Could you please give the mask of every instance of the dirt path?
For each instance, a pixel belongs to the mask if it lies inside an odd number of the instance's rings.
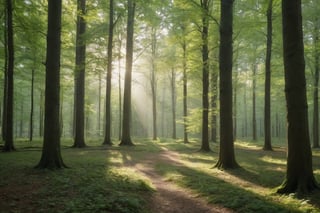
[[[137,163],[127,162],[127,165],[141,173],[148,178],[149,178],[152,183],[156,189],[156,191],[151,199],[150,209],[152,213],[228,213],[233,211],[220,206],[208,204],[204,198],[198,197],[195,193],[190,190],[183,188],[179,187],[173,183],[167,181],[160,175],[154,170],[156,163],[160,162],[178,166],[183,166],[180,161],[178,154],[172,151],[164,150],[157,154],[148,155],[141,161]]]

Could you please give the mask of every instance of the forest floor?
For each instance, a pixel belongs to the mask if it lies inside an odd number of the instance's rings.
[[[237,162],[241,165],[240,169],[223,171],[212,167],[218,160],[219,144],[210,144],[213,151],[207,153],[199,152],[200,144],[196,139],[185,145],[181,140],[161,139],[154,141],[147,139],[137,139],[134,146],[127,147],[121,146],[102,146],[100,140],[87,141],[89,147],[82,149],[70,148],[73,140],[63,140],[61,150],[64,161],[69,168],[60,170],[42,170],[34,169],[41,156],[41,140],[30,142],[21,140],[16,142],[17,151],[10,153],[0,153],[0,213],[129,213],[227,213],[231,212],[246,213],[254,212],[265,213],[273,212],[294,213],[320,213],[320,190],[303,197],[299,197],[294,194],[282,195],[275,193],[275,188],[281,184],[285,177],[286,165],[286,149],[283,142],[274,143],[274,152],[262,151],[262,142],[239,141],[235,142],[235,151]],[[315,178],[320,182],[320,149],[313,149],[313,161]]]
[[[179,153],[165,149],[156,154],[149,154],[144,156],[144,158],[139,160],[139,162],[130,161],[124,162],[127,167],[133,168],[144,175],[149,178],[156,191],[151,197],[151,201],[149,205],[150,211],[153,213],[225,213],[234,212],[233,210],[225,208],[221,206],[217,205],[209,204],[207,200],[194,192],[185,188],[180,187],[166,179],[158,173],[155,169],[157,164],[167,164],[174,165],[178,167],[183,167],[184,165],[180,161]]]

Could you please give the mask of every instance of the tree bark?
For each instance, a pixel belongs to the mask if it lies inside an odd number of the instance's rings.
[[[272,24],[272,14],[273,0],[269,0],[268,8],[267,13],[267,47],[266,51],[265,72],[265,87],[264,108],[264,145],[263,149],[266,150],[272,150],[271,139],[271,101],[270,103],[271,97],[271,65],[272,43],[272,33],[273,29]]]
[[[252,137],[253,141],[256,141],[257,139],[257,130],[256,113],[256,74],[257,70],[256,59],[256,54],[253,56],[255,57],[253,67],[252,85]]]
[[[285,92],[287,107],[287,136],[288,144],[286,177],[283,183],[278,190],[278,193],[306,193],[318,188],[316,181],[313,174],[312,163],[312,154],[310,144],[308,119],[305,72],[304,51],[302,25],[301,0],[282,0],[282,27],[284,60],[285,82]]]
[[[7,77],[7,90],[5,95],[6,97],[6,116],[5,123],[6,121],[5,128],[5,143],[3,149],[3,151],[9,152],[15,150],[13,139],[13,111],[14,105],[13,101],[14,89],[14,81],[13,77],[14,69],[14,43],[13,26],[12,15],[13,17],[12,11],[13,13],[12,4],[12,0],[6,0],[7,26],[7,48],[8,58]]]
[[[29,141],[32,141],[33,139],[33,125],[34,109],[34,77],[35,73],[34,75],[35,70],[33,69],[32,68],[31,83],[31,95],[30,100],[31,98],[30,103],[30,113],[29,130]]]
[[[218,74],[215,69],[212,72],[211,82],[212,80],[212,92],[213,94],[211,100],[212,113],[212,117],[211,126],[212,124],[211,131],[211,138],[212,142],[216,143],[217,141],[217,125],[218,127],[217,120],[217,113],[218,115],[217,108],[218,90]]]
[[[150,83],[152,96],[152,107],[153,125],[153,140],[157,140],[157,92],[156,72],[155,62],[156,58],[156,30],[153,26],[151,34],[151,50],[152,54],[151,65],[151,79]]]
[[[203,87],[202,96],[202,141],[200,151],[210,152],[209,139],[209,96],[209,50],[208,45],[209,17],[209,10],[210,0],[201,0],[200,2],[202,10],[202,33],[201,31],[202,37],[202,83]]]
[[[76,44],[76,48],[75,83],[75,96],[76,94],[74,106],[75,112],[75,135],[73,147],[81,148],[86,147],[84,134],[85,130],[85,100],[84,102],[85,96],[85,71],[86,49],[86,44],[85,40],[84,35],[86,31],[86,22],[84,16],[86,12],[86,0],[77,0],[77,25]]]
[[[6,135],[6,130],[7,106],[7,90],[8,68],[8,26],[7,5],[4,9],[4,29],[5,27],[4,34],[4,75],[3,96],[3,102],[2,121],[2,130],[1,128],[2,134],[2,140],[5,141]]]
[[[41,168],[56,169],[65,167],[64,163],[61,156],[60,145],[60,127],[59,123],[60,117],[60,63],[61,41],[61,14],[62,0],[48,0],[48,23],[47,42],[46,65],[46,78],[45,101],[45,112],[44,135],[44,139],[41,159],[36,168]]]
[[[114,12],[113,9],[114,5],[113,0],[110,0],[109,13],[109,25],[108,42],[107,55],[108,53],[107,63],[107,67],[106,88],[106,111],[105,120],[106,118],[105,125],[105,136],[103,144],[106,145],[112,145],[111,134],[111,127],[112,123],[111,114],[111,91],[112,65],[113,45],[113,31],[114,25],[113,16]]]
[[[122,134],[120,145],[134,145],[131,139],[131,95],[132,79],[132,75],[133,53],[133,46],[134,24],[135,2],[135,0],[128,0],[128,8],[127,31],[126,54],[126,70],[125,77],[124,92],[123,111]]]
[[[172,114],[172,128],[173,126],[172,133],[172,138],[175,139],[177,138],[176,127],[176,72],[174,67],[172,67],[171,72],[171,76],[170,80],[171,86],[171,92]]]
[[[320,61],[319,44],[319,30],[317,25],[314,30],[314,47],[315,51],[314,55],[315,65],[314,82],[313,91],[313,147],[315,148],[319,148],[319,88],[318,90],[319,84],[319,69],[320,69],[319,65]],[[318,23],[318,19],[316,23]]]
[[[220,39],[220,52],[219,56],[220,66],[220,70],[219,74],[220,78],[220,148],[219,159],[215,166],[215,167],[223,169],[230,169],[239,167],[235,158],[234,149],[233,134],[232,101],[232,74],[233,44],[232,46],[233,40],[232,36],[233,34],[233,0],[221,0]]]
[[[235,72],[235,74],[233,84],[233,138],[234,136],[233,140],[235,141],[237,137],[238,125],[238,121],[237,117],[238,113],[237,103],[238,99],[238,71],[236,67]]]
[[[188,95],[187,78],[187,58],[186,52],[187,50],[185,38],[184,39],[182,44],[183,54],[183,60],[182,64],[183,68],[183,111],[184,129],[184,143],[189,143],[188,134],[188,126],[187,122],[188,112],[187,93]]]

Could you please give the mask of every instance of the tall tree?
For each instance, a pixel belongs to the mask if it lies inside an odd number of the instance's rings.
[[[183,36],[182,41],[183,58],[182,60],[183,78],[183,111],[184,129],[184,143],[189,143],[188,134],[188,126],[187,122],[188,112],[188,101],[187,97],[188,93],[188,86],[187,67],[187,45],[185,36]],[[183,26],[183,31],[185,31],[185,29]]]
[[[6,135],[6,131],[7,105],[7,86],[8,62],[8,25],[7,6],[5,6],[4,9],[4,69],[3,96],[3,101],[2,120],[2,126],[1,130],[2,136],[2,140],[5,141]]]
[[[218,168],[229,169],[238,167],[235,157],[234,150],[233,134],[232,101],[232,76],[233,42],[233,4],[234,0],[221,0],[220,35],[220,47],[219,51],[220,70],[219,74],[220,80],[220,148],[219,159],[215,166]]]
[[[152,107],[153,127],[153,140],[156,140],[157,138],[157,88],[156,69],[156,63],[157,43],[157,29],[153,26],[152,25],[151,34],[151,71],[150,82],[152,97]]]
[[[114,18],[113,19],[114,13],[114,5],[113,0],[109,0],[109,30],[108,37],[107,58],[107,67],[106,88],[106,109],[105,120],[106,118],[105,125],[105,136],[103,144],[108,145],[112,145],[111,134],[111,121],[112,123],[111,114],[111,87],[112,67],[112,66],[113,44]]]
[[[252,72],[253,70],[252,81],[252,137],[253,141],[256,141],[257,139],[257,130],[256,113],[256,95],[257,73],[257,69],[256,52],[255,50],[254,56],[254,60],[253,67]]]
[[[273,32],[272,23],[272,14],[273,0],[268,0],[267,19],[267,46],[266,51],[265,72],[265,87],[264,108],[264,145],[263,149],[266,150],[272,150],[271,139],[271,104],[270,100],[271,94],[271,65],[272,43],[272,30]]]
[[[7,40],[6,45],[7,43],[7,47],[5,47],[7,50],[7,60],[6,81],[6,87],[5,91],[7,92],[4,94],[6,98],[5,104],[6,102],[6,112],[4,116],[6,116],[5,121],[6,122],[5,127],[5,143],[3,149],[3,151],[10,151],[15,150],[13,139],[13,105],[14,83],[13,75],[14,71],[14,48],[13,21],[13,17],[12,0],[6,0],[6,13],[7,21],[6,19],[7,34],[6,38]]]
[[[44,132],[44,137],[42,153],[41,159],[36,168],[43,168],[54,169],[66,167],[64,163],[61,156],[60,143],[60,127],[59,123],[60,117],[60,63],[61,41],[61,16],[62,0],[48,0],[48,21],[47,42],[46,65],[45,111]]]
[[[317,20],[315,22],[314,33],[313,37],[314,47],[314,73],[313,94],[313,147],[318,149],[319,145],[319,87],[319,82],[320,62],[319,39],[319,31],[320,25],[319,27],[318,24],[320,20],[317,16]]]
[[[252,69],[252,140],[255,141],[257,140],[257,119],[256,117],[257,115],[256,110],[257,112],[256,102],[256,98],[257,80],[257,69],[256,54],[254,54],[254,61]]]
[[[287,163],[286,177],[283,183],[278,190],[278,193],[292,193],[296,192],[301,193],[306,193],[318,188],[316,181],[313,174],[312,163],[312,154],[310,144],[308,120],[308,115],[306,89],[304,51],[302,23],[301,0],[282,0],[282,24],[283,46],[284,61],[285,81],[285,92],[287,107],[287,138],[288,142]]]
[[[33,128],[34,110],[34,89],[35,75],[35,71],[33,67],[31,75],[31,87],[30,108],[30,113],[29,130],[29,141],[32,141],[33,139],[33,131],[34,133]]]
[[[85,110],[84,112],[85,104],[85,71],[86,49],[86,43],[85,39],[86,25],[85,17],[86,9],[86,0],[77,0],[77,18],[76,41],[76,53],[75,64],[76,62],[75,69],[75,100],[74,104],[75,116],[74,122],[75,131],[75,135],[73,147],[81,148],[86,146],[84,137],[85,115]]]
[[[126,66],[125,75],[124,92],[123,111],[122,134],[120,145],[134,145],[131,139],[131,133],[130,129],[131,125],[131,95],[132,79],[132,75],[133,53],[133,45],[134,25],[135,6],[136,6],[135,0],[129,0],[127,1],[128,7],[127,30],[126,53]]]
[[[175,139],[177,138],[176,123],[176,72],[174,67],[171,68],[170,79],[170,84],[171,94],[171,98],[172,120],[172,138]]]
[[[211,4],[211,0],[200,0],[200,3],[202,11],[202,32],[201,30],[202,38],[202,86],[203,84],[202,93],[202,137],[201,150],[204,151],[210,151],[209,140],[209,96],[209,49],[208,45],[209,25],[209,7]]]

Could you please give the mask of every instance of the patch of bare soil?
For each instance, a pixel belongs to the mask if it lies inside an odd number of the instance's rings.
[[[235,211],[217,205],[213,205],[208,203],[205,198],[199,196],[195,193],[188,189],[182,188],[171,182],[170,182],[160,175],[155,171],[155,165],[160,162],[178,166],[183,166],[180,162],[179,155],[175,152],[167,150],[165,150],[157,154],[147,155],[143,160],[135,164],[131,162],[127,162],[126,165],[137,170],[145,176],[150,179],[150,180],[156,189],[156,191],[151,198],[150,209],[152,213],[230,213]]]

